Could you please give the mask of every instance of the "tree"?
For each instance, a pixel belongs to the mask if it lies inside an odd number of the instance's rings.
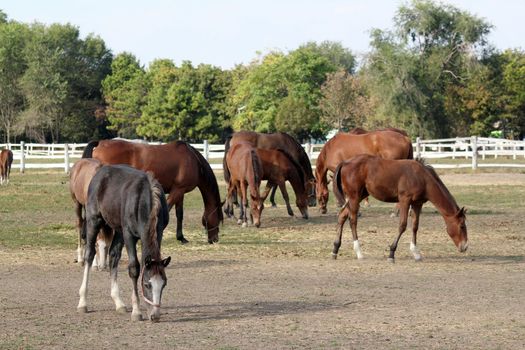
[[[505,129],[510,137],[518,137],[522,140],[525,134],[525,52],[518,50],[508,50],[503,53],[504,60],[507,61],[503,69],[503,83],[506,94],[508,98],[508,103],[506,106],[506,114],[503,120],[505,124]]]
[[[6,142],[10,142],[12,138],[17,119],[25,106],[25,100],[23,91],[21,87],[21,79],[27,67],[26,60],[23,53],[29,37],[29,31],[27,26],[15,22],[7,23],[5,15],[0,10],[0,127],[4,132]]]
[[[106,77],[102,82],[102,89],[104,98],[107,105],[106,115],[110,124],[109,128],[116,131],[120,137],[137,138],[136,128],[138,121],[142,114],[141,110],[145,103],[145,98],[147,90],[144,70],[134,55],[125,52],[116,56],[111,65],[111,74]]]
[[[345,69],[340,69],[336,72],[328,74],[327,81],[322,85],[321,90],[323,97],[320,102],[320,106],[322,113],[322,120],[330,126],[339,130],[353,126],[363,126],[366,118],[370,113],[371,107],[371,103],[366,90],[359,77],[350,75]]]
[[[372,32],[372,51],[368,57],[365,69],[371,83],[371,91],[382,104],[377,108],[380,114],[379,118],[389,118],[398,126],[409,129],[413,134],[432,137],[453,135],[462,123],[450,118],[445,111],[444,103],[447,92],[454,91],[453,86],[460,86],[470,79],[478,63],[478,58],[483,56],[487,47],[486,36],[492,27],[483,20],[449,5],[437,4],[431,1],[414,0],[407,6],[401,6],[395,18],[396,29],[392,32],[385,32],[377,29]]]

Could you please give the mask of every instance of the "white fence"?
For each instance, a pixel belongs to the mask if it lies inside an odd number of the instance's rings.
[[[518,159],[525,159],[525,141],[519,141],[489,138],[474,137],[428,140],[422,140],[418,138],[413,144],[415,157],[420,156],[427,159],[436,168],[463,168],[494,167],[525,168],[525,162],[520,163]],[[75,144],[40,144],[22,142],[18,144],[0,144],[0,148],[7,148],[13,150],[14,160],[13,168],[18,168],[23,173],[25,169],[42,169],[61,168],[68,172],[74,162],[80,158],[87,143]],[[222,170],[222,159],[224,155],[224,144],[209,144],[205,140],[203,144],[190,144],[201,152],[215,170]],[[307,144],[303,145],[314,166],[323,144]],[[515,162],[496,163],[492,161],[486,163],[482,161],[488,158],[498,159],[497,158],[506,157],[517,161]],[[451,164],[433,163],[431,159],[462,159],[466,161],[460,163],[456,161]]]

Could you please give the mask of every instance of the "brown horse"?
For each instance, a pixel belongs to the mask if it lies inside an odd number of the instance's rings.
[[[229,148],[239,142],[249,142],[256,148],[260,149],[285,150],[302,168],[306,176],[307,181],[306,185],[309,198],[309,206],[316,206],[315,187],[315,178],[312,169],[311,163],[309,158],[301,144],[291,136],[285,133],[280,132],[272,133],[261,133],[250,131],[240,131],[233,134],[231,138],[226,141],[225,146],[225,153],[223,161],[224,176],[227,183],[229,182],[229,174],[226,166],[226,156]],[[270,201],[272,206],[276,206],[274,197],[277,186],[273,186]]]
[[[286,152],[282,150],[276,150],[256,149],[257,154],[262,164],[263,171],[262,180],[267,180],[266,189],[262,196],[264,201],[270,191],[277,185],[280,189],[283,195],[289,216],[295,216],[289,202],[289,197],[286,188],[286,181],[290,181],[296,197],[296,204],[300,211],[304,219],[308,219],[308,196],[306,186],[306,177],[301,166]]]
[[[237,190],[241,197],[240,210],[240,216],[238,223],[245,227],[247,226],[247,215],[246,213],[248,205],[247,198],[247,189],[249,186],[250,196],[251,216],[256,227],[260,226],[261,213],[264,208],[264,198],[260,197],[259,189],[263,173],[263,168],[262,163],[257,154],[256,148],[253,147],[251,143],[245,142],[239,142],[230,148],[227,154],[226,161],[226,165],[229,171],[229,176],[227,203],[231,200],[234,190]]]
[[[336,169],[334,176],[334,191],[344,195],[345,203],[338,216],[338,228],[334,244],[333,257],[335,259],[341,245],[342,231],[344,224],[349,216],[355,251],[358,258],[362,258],[356,229],[359,205],[362,199],[370,195],[381,201],[388,202],[398,202],[400,207],[400,218],[398,235],[390,247],[389,261],[393,262],[399,240],[407,225],[408,211],[411,206],[413,219],[412,228],[413,234],[410,249],[417,261],[421,260],[421,256],[416,245],[416,240],[420,214],[423,204],[428,201],[433,203],[445,220],[447,232],[460,252],[466,252],[468,245],[465,210],[458,207],[455,200],[432,167],[424,165],[422,161],[416,160],[389,160],[374,156],[360,155],[350,160],[342,162]]]
[[[396,131],[385,130],[383,131],[375,131],[363,134],[338,133],[324,145],[317,159],[315,173],[317,181],[317,199],[322,213],[327,213],[328,191],[328,187],[327,174],[328,170],[334,172],[336,167],[343,161],[361,154],[365,154],[379,156],[385,159],[413,159],[413,154],[412,145],[410,139]]]
[[[69,187],[71,196],[75,205],[75,211],[77,218],[77,228],[79,232],[77,254],[77,260],[83,267],[84,263],[85,237],[82,237],[82,229],[85,221],[83,215],[84,209],[87,202],[89,185],[96,172],[103,166],[97,159],[85,158],[76,162],[70,172],[70,178]],[[113,231],[107,226],[103,226],[97,237],[97,250],[94,263],[97,268],[104,269],[107,267],[107,253],[113,237]]]
[[[130,142],[122,140],[103,140],[90,142],[84,151],[83,158],[90,157],[96,158],[104,164],[127,164],[137,169],[152,172],[162,186],[164,191],[168,196],[167,201],[170,210],[175,205],[177,221],[177,239],[183,243],[187,243],[182,231],[184,194],[198,187],[201,193],[204,204],[204,213],[202,217],[202,223],[208,234],[208,243],[218,242],[219,236],[219,225],[223,220],[219,190],[216,178],[209,164],[201,154],[186,142],[177,141],[161,145],[152,145]]]
[[[13,155],[12,151],[8,149],[5,149],[0,151],[0,184],[1,186],[4,182],[5,181],[7,185],[9,182],[9,178],[12,164],[13,160]]]

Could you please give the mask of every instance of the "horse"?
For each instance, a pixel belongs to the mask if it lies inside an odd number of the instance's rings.
[[[128,255],[128,270],[132,283],[132,308],[131,319],[135,321],[143,320],[139,305],[139,288],[148,310],[148,318],[154,322],[159,321],[162,292],[167,282],[165,271],[172,257],[162,259],[160,250],[163,232],[169,221],[169,212],[164,193],[161,186],[152,175],[125,165],[105,165],[98,170],[89,185],[85,225],[86,246],[84,258],[87,263],[84,268],[83,280],[79,292],[78,312],[83,313],[87,312],[87,298],[89,274],[95,253],[95,241],[100,229],[106,225],[114,229],[114,236],[110,249],[110,258],[111,294],[117,313],[124,313],[128,310],[121,299],[117,279],[118,265],[124,244]],[[137,257],[137,241],[141,240],[141,263]]]
[[[306,176],[307,180],[306,184],[309,201],[309,206],[313,207],[316,206],[315,185],[315,178],[312,169],[311,162],[302,145],[291,136],[285,133],[280,132],[272,133],[261,133],[250,131],[238,131],[225,141],[225,152],[223,161],[224,177],[227,184],[229,181],[229,175],[226,163],[226,158],[229,148],[239,142],[247,142],[251,143],[253,147],[260,149],[277,149],[286,150],[289,155],[301,166]],[[272,206],[276,206],[274,198],[277,186],[273,186],[270,201]]]
[[[324,145],[317,159],[315,173],[317,184],[317,199],[321,213],[325,214],[327,212],[328,192],[328,187],[327,174],[328,170],[334,172],[336,167],[343,161],[358,155],[363,154],[375,155],[387,159],[413,159],[413,151],[410,139],[398,132],[389,130],[375,131],[362,134],[338,133]]]
[[[289,216],[294,216],[289,200],[288,193],[286,189],[286,181],[290,181],[296,197],[296,204],[300,211],[304,219],[308,219],[308,196],[306,187],[307,179],[302,167],[284,150],[278,150],[256,149],[256,152],[262,164],[263,171],[262,180],[267,180],[266,188],[262,195],[264,201],[267,197],[269,192],[277,185],[280,189],[283,195]]]
[[[83,267],[84,263],[84,259],[85,237],[82,237],[82,228],[85,222],[83,215],[88,196],[88,188],[91,181],[96,172],[103,166],[97,159],[85,158],[77,161],[74,165],[70,172],[70,178],[69,187],[71,196],[75,206],[75,211],[77,218],[77,228],[79,232],[77,251],[77,257],[76,262],[79,262]],[[108,226],[103,226],[97,237],[97,245],[98,249],[95,258],[95,266],[100,269],[107,269],[107,250],[113,238],[113,232]]]
[[[157,145],[134,143],[122,140],[102,140],[90,142],[86,147],[83,154],[83,158],[92,157],[100,161],[104,164],[127,164],[140,170],[152,172],[163,188],[164,192],[168,194],[167,202],[170,210],[175,205],[177,218],[176,237],[183,244],[188,242],[183,233],[183,208],[184,194],[198,187],[201,193],[204,204],[204,213],[202,217],[202,223],[208,234],[208,243],[218,242],[219,236],[219,226],[223,219],[219,189],[215,175],[209,164],[197,150],[187,143],[182,141],[175,141],[167,144]]]
[[[11,150],[7,149],[4,149],[0,151],[0,185],[3,185],[4,181],[5,181],[7,185],[9,182],[10,173],[13,160],[13,154]]]
[[[421,261],[421,255],[417,247],[416,242],[420,213],[424,203],[430,201],[437,209],[444,219],[446,226],[446,231],[460,252],[465,252],[468,247],[468,242],[466,222],[466,211],[464,207],[460,209],[455,200],[432,167],[424,164],[423,160],[390,160],[375,156],[365,155],[360,155],[342,163],[336,168],[333,184],[334,191],[344,195],[345,203],[338,216],[338,226],[332,256],[336,259],[341,243],[343,225],[349,217],[353,240],[353,244],[358,260],[363,257],[361,252],[357,234],[357,223],[359,204],[364,197],[371,195],[382,202],[398,202],[400,207],[399,233],[390,247],[389,261],[394,262],[394,257],[400,237],[406,229],[409,209],[412,208],[412,228],[413,234],[410,249],[416,261]]]
[[[247,217],[246,213],[248,205],[247,198],[247,187],[249,187],[250,195],[251,217],[256,227],[260,226],[261,215],[264,208],[264,199],[260,196],[259,189],[262,178],[263,170],[262,163],[257,154],[256,148],[253,147],[251,143],[245,142],[239,142],[230,148],[227,154],[226,163],[229,173],[228,191],[227,198],[227,202],[231,200],[234,190],[238,190],[241,195],[240,212],[240,217],[237,224],[242,224],[242,228],[247,226]]]

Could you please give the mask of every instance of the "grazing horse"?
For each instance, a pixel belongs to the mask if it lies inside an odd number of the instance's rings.
[[[361,154],[365,154],[379,156],[385,159],[413,159],[413,154],[412,145],[410,139],[398,132],[389,130],[375,131],[363,134],[338,133],[324,145],[317,159],[315,172],[317,183],[317,200],[319,204],[320,210],[323,214],[327,212],[328,192],[328,187],[327,174],[328,170],[334,172],[336,167],[343,161]]]
[[[226,158],[229,148],[239,142],[247,142],[251,143],[253,147],[260,149],[271,149],[275,150],[279,149],[284,150],[301,166],[306,176],[307,182],[306,184],[309,201],[309,206],[316,206],[315,185],[315,178],[312,169],[311,163],[309,158],[301,144],[291,136],[285,133],[279,132],[267,134],[250,131],[241,131],[233,134],[231,138],[227,139],[225,145],[225,153],[223,161],[224,176],[227,184],[229,181],[229,174],[226,165]],[[273,186],[270,201],[272,206],[276,206],[274,198],[277,186]]]
[[[219,226],[223,219],[219,190],[216,178],[209,164],[201,154],[186,142],[177,141],[161,145],[152,145],[136,143],[120,140],[91,141],[84,150],[83,158],[92,157],[99,160],[104,164],[127,164],[137,169],[152,172],[168,195],[167,201],[170,210],[175,205],[177,218],[176,237],[182,243],[187,243],[182,231],[183,224],[183,208],[184,194],[198,187],[201,193],[204,204],[204,213],[202,217],[202,223],[208,234],[208,243],[218,242],[219,236]]]
[[[290,181],[296,197],[296,204],[300,211],[304,219],[308,219],[308,196],[306,186],[307,179],[301,166],[284,150],[276,150],[256,149],[257,154],[262,164],[263,171],[262,180],[267,180],[266,189],[262,196],[264,201],[270,191],[277,185],[280,189],[283,195],[289,216],[295,216],[289,202],[289,197],[286,188],[286,181]]]
[[[79,231],[77,254],[77,260],[83,267],[84,263],[84,259],[85,237],[82,237],[82,229],[84,222],[83,212],[88,198],[88,187],[93,177],[102,165],[97,159],[85,158],[77,161],[71,170],[69,186],[71,196],[75,205],[75,211],[77,218],[77,227]],[[103,226],[97,238],[97,245],[98,249],[96,253],[95,264],[99,269],[103,269],[107,267],[107,253],[113,237],[113,232],[109,227]]]
[[[358,258],[362,259],[357,233],[357,223],[359,204],[364,197],[371,195],[382,202],[398,202],[400,207],[399,233],[390,247],[389,261],[393,262],[399,239],[406,228],[409,208],[411,207],[413,220],[412,227],[413,234],[410,249],[416,261],[422,260],[416,244],[416,238],[421,210],[424,203],[430,201],[444,218],[447,232],[460,252],[466,252],[468,245],[467,230],[465,220],[466,209],[458,207],[455,200],[432,167],[426,165],[420,160],[390,160],[379,157],[366,155],[360,155],[342,163],[337,167],[334,176],[334,191],[344,195],[345,203],[338,216],[338,227],[332,255],[335,260],[341,244],[343,226],[349,216],[353,239],[354,249]]]
[[[9,178],[12,164],[13,160],[13,155],[12,151],[8,149],[5,149],[0,151],[0,184],[1,186],[4,182],[5,181],[7,185],[9,182]]]
[[[240,217],[238,223],[245,227],[247,226],[247,215],[246,213],[248,205],[247,198],[247,189],[249,186],[250,196],[251,216],[256,227],[260,226],[261,213],[264,208],[264,199],[260,196],[259,189],[263,173],[263,168],[262,163],[257,154],[256,148],[253,147],[251,143],[245,142],[239,142],[228,150],[226,161],[226,165],[230,174],[228,186],[227,202],[231,201],[234,189],[241,194],[240,213]]]
[[[99,169],[90,183],[86,208],[86,219],[84,227],[86,234],[85,264],[83,279],[79,292],[80,299],[77,309],[81,314],[87,312],[87,299],[89,272],[94,258],[96,237],[101,228],[106,225],[112,228],[115,233],[110,249],[111,296],[114,301],[117,313],[126,313],[126,306],[121,300],[117,280],[118,264],[125,244],[129,260],[128,267],[129,275],[132,281],[132,320],[141,320],[142,316],[139,306],[139,289],[148,309],[148,318],[155,322],[159,320],[162,293],[167,280],[164,270],[172,258],[162,259],[160,251],[163,232],[169,221],[169,213],[164,193],[160,184],[151,175],[125,165],[106,165]],[[137,241],[141,240],[141,263],[137,257]]]

